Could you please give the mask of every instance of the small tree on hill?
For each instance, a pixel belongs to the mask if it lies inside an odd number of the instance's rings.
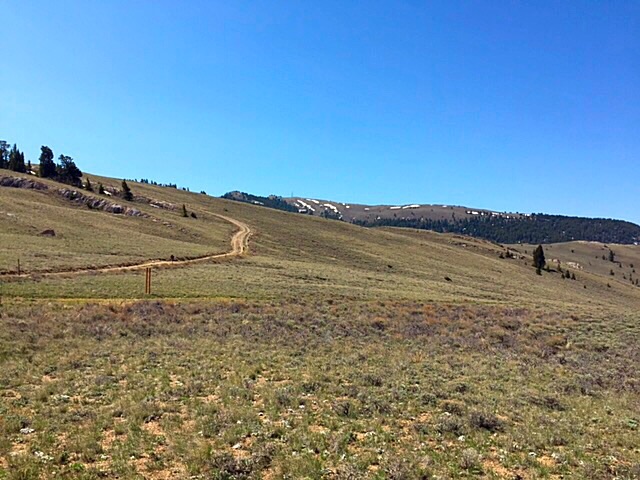
[[[98,193],[102,195],[105,193],[104,187],[103,187],[102,183],[99,183],[98,188]]]
[[[183,204],[182,211],[182,216],[186,218],[187,216],[188,218],[188,213],[186,207],[186,206],[187,205]]]
[[[85,189],[90,192],[93,192],[94,190],[89,178],[87,178],[85,185]]]
[[[82,173],[75,163],[72,157],[65,155],[61,154],[58,159],[59,163],[57,167],[57,172],[58,180],[64,183],[76,186],[81,186],[81,181]]]
[[[13,171],[21,173],[26,173],[26,167],[24,159],[24,154],[17,149],[17,145],[15,143],[14,145],[9,153],[9,157],[8,168]]]
[[[0,140],[0,168],[7,168],[8,164],[10,148],[9,143],[4,140]]]
[[[122,186],[123,198],[128,201],[132,201],[133,199],[133,195],[130,188],[125,180],[122,181]]]
[[[55,177],[56,173],[56,166],[54,160],[54,154],[52,150],[47,146],[41,146],[41,154],[39,160],[40,163],[39,172],[40,177],[45,178],[51,178]]]
[[[609,250],[609,253],[608,258],[610,262],[614,262],[615,260],[615,253],[611,250]]]
[[[536,273],[541,276],[542,267],[543,269],[546,263],[544,252],[542,245],[540,245],[533,251],[533,264],[536,269]]]

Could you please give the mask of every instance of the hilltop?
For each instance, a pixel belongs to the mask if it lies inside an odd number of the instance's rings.
[[[285,198],[274,196],[262,197],[241,192],[229,192],[223,198],[289,211],[343,221],[369,227],[389,226],[428,230],[444,233],[454,233],[467,235],[502,243],[552,243],[576,241],[594,241],[606,243],[632,244],[637,245],[640,241],[640,226],[626,221],[610,219],[577,217],[557,215],[502,212],[461,206],[434,204],[381,205],[367,205],[297,197]]]

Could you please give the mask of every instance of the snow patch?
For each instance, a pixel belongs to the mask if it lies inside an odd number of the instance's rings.
[[[303,208],[305,208],[313,212],[315,212],[315,209],[313,207],[302,200],[299,200],[299,201]]]
[[[339,211],[337,207],[331,204],[327,203],[325,204],[323,204],[323,206],[329,208],[335,212],[335,213],[339,213]]]

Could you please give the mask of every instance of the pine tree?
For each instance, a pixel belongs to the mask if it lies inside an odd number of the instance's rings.
[[[8,168],[8,164],[10,148],[9,143],[3,140],[0,140],[0,168]]]
[[[40,163],[39,172],[40,177],[45,178],[52,178],[56,176],[56,166],[54,160],[54,153],[49,147],[45,146],[41,146],[41,154],[39,159]]]
[[[102,183],[99,183],[98,189],[98,193],[102,195],[105,193],[104,187],[103,187]]]
[[[533,264],[536,269],[536,273],[541,276],[541,271],[544,266],[546,262],[544,252],[542,245],[540,245],[533,251]]]
[[[81,181],[82,173],[70,156],[60,154],[59,159],[59,163],[56,168],[58,180],[64,183],[76,186],[81,186]]]
[[[87,178],[85,185],[85,189],[90,192],[93,192],[94,190],[89,178]]]
[[[123,198],[128,201],[132,201],[133,199],[133,195],[130,188],[125,180],[123,180],[122,183]]]
[[[14,144],[9,154],[8,168],[13,171],[21,173],[26,173],[26,166],[24,162],[24,154],[17,149],[17,145]]]
[[[183,204],[182,211],[182,216],[186,218],[187,216],[188,218],[187,208],[186,210],[186,206],[187,205]]]
[[[610,262],[614,262],[615,260],[615,253],[611,250],[609,250],[609,255],[608,257]]]

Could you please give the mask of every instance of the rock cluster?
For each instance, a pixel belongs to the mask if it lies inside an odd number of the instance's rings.
[[[140,210],[115,203],[108,200],[86,195],[76,190],[63,188],[57,191],[58,194],[64,198],[73,202],[84,205],[91,209],[104,211],[115,214],[120,214],[128,216],[136,216],[149,217],[149,215],[142,213]]]
[[[150,215],[146,214],[135,208],[121,205],[105,199],[87,195],[75,189],[66,188],[54,189],[50,188],[47,184],[29,179],[20,177],[0,176],[0,186],[15,188],[32,189],[43,191],[52,191],[65,199],[92,209],[97,210],[104,211],[109,213],[150,218]]]
[[[0,186],[16,188],[32,189],[39,190],[48,190],[49,187],[46,184],[26,178],[1,176],[0,179]]]

